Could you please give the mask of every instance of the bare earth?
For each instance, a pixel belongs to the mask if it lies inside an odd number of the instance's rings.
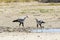
[[[0,33],[0,40],[60,40],[59,36],[60,37],[60,33],[26,33],[26,32],[17,32],[19,29],[18,28],[20,27],[18,25],[19,25],[19,23],[13,23],[12,21],[16,19],[25,17],[27,14],[30,17],[26,19],[24,23],[26,24],[24,26],[25,26],[25,28],[36,28],[36,21],[35,21],[35,18],[39,19],[39,20],[42,20],[46,22],[45,24],[43,24],[44,28],[60,28],[60,6],[39,6],[39,5],[42,5],[42,3],[40,4],[39,3],[2,3],[0,4],[0,32],[3,32],[3,33]],[[40,12],[40,9],[55,9],[52,12],[48,12],[48,13],[42,13]],[[9,29],[8,28],[9,32],[6,32],[8,26],[9,27]],[[20,26],[21,28],[24,28],[22,26]],[[43,5],[45,5],[44,3]],[[10,31],[12,31],[11,33]],[[38,4],[39,4],[39,5]]]
[[[1,33],[0,36],[0,40],[60,40],[60,33],[23,33],[17,32],[19,33],[16,32],[12,32],[14,33]]]

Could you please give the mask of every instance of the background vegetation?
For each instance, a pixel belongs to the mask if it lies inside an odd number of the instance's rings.
[[[35,1],[37,0],[0,0],[0,2],[28,2]]]

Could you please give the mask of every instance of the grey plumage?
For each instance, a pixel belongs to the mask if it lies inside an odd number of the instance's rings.
[[[37,25],[37,29],[39,24],[42,29],[42,24],[46,22],[43,22],[45,21],[39,20],[35,18]]]
[[[19,22],[19,27],[22,23],[23,28],[24,26],[24,22],[27,17],[28,19],[28,16],[27,16],[22,19],[18,19],[11,21],[14,22]]]

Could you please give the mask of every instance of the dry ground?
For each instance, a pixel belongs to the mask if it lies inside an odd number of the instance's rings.
[[[60,33],[23,33],[17,32],[19,33],[16,32],[12,32],[14,33],[0,33],[0,40],[60,40],[60,39],[59,36],[60,38]]]
[[[36,27],[36,23],[35,18],[37,18],[37,19],[45,21],[46,23],[42,25],[46,28],[60,28],[60,6],[48,6],[48,2],[47,4],[45,3],[40,3],[42,4],[35,2],[37,3],[34,2],[32,3],[0,3],[0,26],[3,27],[1,26],[6,27],[18,27],[16,28],[20,27],[17,25],[20,23],[13,23],[12,21],[16,19],[21,18],[27,15],[30,17],[26,19],[24,23],[25,23],[25,27]],[[41,6],[42,5],[44,6]]]
[[[21,32],[17,32],[20,30],[18,24],[20,23],[13,23],[12,21],[19,18],[23,17],[27,15],[30,17],[26,19],[24,23],[25,23],[25,28],[28,28],[26,27],[31,28],[29,27],[34,28],[36,28],[36,23],[35,18],[39,19],[40,21],[40,19],[45,21],[47,23],[43,24],[44,28],[60,28],[60,6],[58,5],[59,6],[54,5],[56,6],[48,6],[49,2],[48,4],[43,3],[39,4],[41,3],[37,3],[33,2],[35,3],[0,3],[0,32],[2,32],[4,33],[0,33],[0,40],[60,40],[59,36],[60,38],[60,33],[31,33]],[[9,32],[6,32],[6,30],[9,31]],[[20,26],[21,28],[23,27],[21,26]],[[13,32],[10,32],[11,30]],[[48,11],[47,12],[47,10],[48,10]],[[4,29],[4,32],[3,31]]]

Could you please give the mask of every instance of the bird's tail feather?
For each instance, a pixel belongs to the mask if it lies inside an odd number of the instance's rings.
[[[18,20],[13,20],[13,22],[18,22]]]
[[[45,23],[43,20],[42,23]]]

